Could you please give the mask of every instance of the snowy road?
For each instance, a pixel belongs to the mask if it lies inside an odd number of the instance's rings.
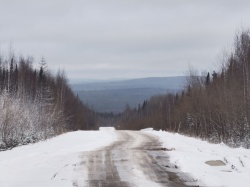
[[[143,186],[157,187],[158,186],[167,186],[171,187],[185,186],[182,181],[188,181],[188,178],[176,168],[176,166],[168,162],[168,157],[166,154],[166,150],[162,150],[161,144],[156,137],[144,133],[139,131],[115,131],[119,139],[112,144],[99,150],[90,152],[87,154],[84,153],[81,158],[83,166],[87,165],[88,171],[88,178],[83,182],[80,178],[80,184],[76,179],[74,182],[74,186],[91,186],[95,187],[99,186],[112,187]],[[80,166],[75,171],[81,171]]]
[[[188,185],[236,187],[234,186],[248,187],[250,182],[250,150],[242,148],[230,148],[223,144],[214,144],[177,134],[146,129],[142,131],[116,131],[112,128],[100,128],[100,131],[83,131],[69,132],[53,138],[33,144],[17,147],[11,150],[0,152],[0,187],[64,187],[113,186],[117,187],[132,186],[146,187],[169,186],[184,186],[183,182]],[[220,161],[226,164],[222,166],[211,166],[205,163],[211,161]],[[162,146],[171,150],[161,150]]]

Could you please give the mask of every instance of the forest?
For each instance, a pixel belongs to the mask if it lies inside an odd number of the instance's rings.
[[[186,87],[183,91],[176,94],[169,94],[153,97],[147,101],[145,101],[135,109],[127,108],[119,120],[116,124],[116,129],[130,129],[137,130],[149,127],[156,129],[160,129],[195,137],[215,143],[224,143],[233,147],[243,147],[250,148],[250,59],[250,34],[249,30],[241,30],[235,36],[232,50],[227,53],[222,59],[220,69],[216,71],[200,75],[197,71],[191,68],[187,80]]]
[[[208,72],[200,74],[194,69],[190,68],[188,75],[185,89],[175,94],[171,93],[163,95],[154,96],[140,104],[137,108],[131,108],[127,106],[124,112],[116,115],[111,113],[97,113],[83,104],[80,98],[71,89],[69,85],[64,71],[60,70],[55,74],[50,72],[43,57],[38,68],[33,67],[34,59],[31,57],[19,57],[18,59],[12,51],[7,57],[0,55],[0,150],[5,150],[20,145],[31,143],[58,135],[65,132],[79,130],[94,130],[103,125],[107,126],[112,125],[117,129],[136,130],[151,127],[185,135],[195,137],[215,143],[224,143],[232,147],[243,147],[250,148],[250,34],[250,30],[241,30],[235,36],[232,50],[227,53],[222,60],[220,69],[212,72]]]
[[[39,140],[44,140],[67,131],[96,129],[96,117],[94,112],[87,107],[83,105],[82,101],[74,94],[69,85],[64,71],[59,70],[54,76],[48,69],[44,58],[41,59],[39,68],[34,68],[33,65],[34,61],[32,57],[21,57],[17,58],[13,52],[9,53],[8,57],[0,56],[0,150],[4,150],[12,148],[16,146],[35,142]]]

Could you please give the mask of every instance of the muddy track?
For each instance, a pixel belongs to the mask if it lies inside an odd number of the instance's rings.
[[[157,138],[144,134],[146,133],[135,131],[116,131],[119,135],[119,140],[107,147],[103,149],[88,153],[82,157],[88,168],[88,179],[84,182],[84,186],[95,187],[121,187],[144,186],[142,187],[151,186],[149,187],[164,186],[177,187],[190,185],[195,186],[195,181],[180,171],[176,165],[170,163],[166,151],[161,149],[161,144]]]

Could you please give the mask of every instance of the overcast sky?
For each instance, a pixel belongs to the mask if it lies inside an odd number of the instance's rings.
[[[0,0],[0,46],[2,53],[7,50],[11,42],[16,54],[32,55],[37,63],[43,55],[49,67],[54,70],[60,68],[65,70],[70,80],[87,79],[106,79],[170,76],[184,75],[188,68],[189,64],[201,71],[206,70],[210,71],[216,68],[219,60],[218,56],[222,53],[222,49],[227,48],[232,44],[236,31],[243,26],[248,28],[250,15],[250,1],[246,0],[201,0],[117,0],[43,0],[39,1],[29,0]]]

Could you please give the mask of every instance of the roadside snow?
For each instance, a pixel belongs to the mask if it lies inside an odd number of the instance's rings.
[[[113,127],[99,127],[99,130],[102,131],[114,131],[116,129]]]
[[[114,128],[100,128],[100,131],[80,131],[67,133],[43,142],[40,142],[35,144],[18,147],[8,151],[0,152],[0,187],[45,187],[68,187],[73,186],[75,179],[82,187],[84,184],[84,179],[87,179],[88,175],[87,167],[83,164],[78,164],[83,161],[81,159],[82,154],[87,151],[92,151],[108,145],[118,139]],[[170,158],[170,162],[178,166],[182,171],[186,172],[199,181],[199,185],[233,187],[237,186],[246,187],[250,185],[250,150],[242,148],[233,149],[223,144],[212,144],[193,138],[187,137],[177,134],[169,133],[161,131],[154,131],[151,129],[147,129],[142,132],[148,134],[158,137],[163,144],[162,146],[172,151],[166,151]],[[205,163],[208,161],[217,161],[211,163],[219,163],[224,162],[226,166],[211,166]],[[136,176],[140,176],[139,169]]]
[[[78,172],[74,172],[74,169],[77,163],[81,162],[80,155],[85,151],[91,151],[110,144],[111,143],[116,140],[116,135],[113,128],[107,129],[103,128],[98,131],[80,131],[67,133],[43,142],[35,143],[35,144],[18,147],[8,151],[0,152],[0,187],[13,187],[17,186],[22,187],[45,187],[56,187],[54,186],[67,187],[72,186],[73,181],[79,178],[87,178],[87,168],[85,167],[81,168],[81,176],[77,176]]]
[[[199,181],[200,185],[211,186],[217,186],[234,187],[238,186],[243,187],[248,187],[250,184],[250,150],[242,148],[230,148],[224,144],[213,144],[193,138],[180,135],[181,134],[175,134],[162,131],[154,131],[150,129],[147,129],[142,132],[156,136],[162,141],[164,147],[168,149],[174,148],[176,150],[168,151],[167,153],[170,157],[170,162],[175,164],[180,167],[181,170],[190,174]],[[218,160],[222,161],[227,165],[223,166],[211,166],[205,163],[207,161],[213,161]]]

